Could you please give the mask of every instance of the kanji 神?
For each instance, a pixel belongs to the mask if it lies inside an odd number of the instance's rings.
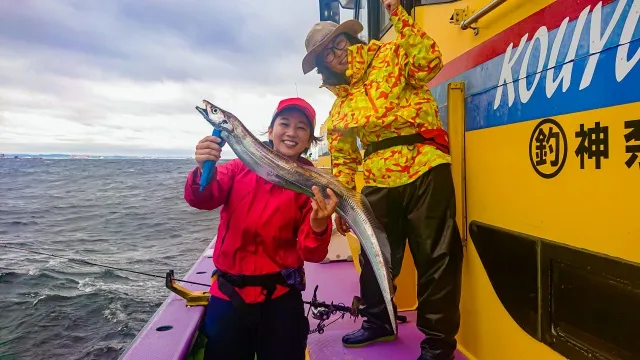
[[[575,151],[575,155],[580,158],[580,168],[584,170],[584,157],[586,154],[589,160],[595,158],[595,169],[601,169],[601,162],[602,158],[609,159],[609,141],[608,126],[600,126],[600,122],[595,122],[594,127],[585,129],[584,124],[580,124],[580,130],[575,133],[576,138],[580,138],[580,142]]]
[[[638,161],[640,150],[640,120],[632,120],[624,122],[625,128],[630,131],[624,135],[626,145],[626,153],[629,154],[629,157],[625,163],[628,168],[630,168]],[[638,144],[628,144],[631,142],[635,142]],[[640,162],[638,162],[638,166],[640,167]]]
[[[550,166],[557,167],[560,161],[559,144],[560,140],[558,132],[554,132],[551,126],[547,128],[549,129],[547,134],[542,127],[538,129],[535,139],[536,143],[535,147],[536,151],[536,158],[535,165],[540,166],[547,163],[547,151],[555,156],[550,162]],[[550,143],[553,139],[553,143]]]

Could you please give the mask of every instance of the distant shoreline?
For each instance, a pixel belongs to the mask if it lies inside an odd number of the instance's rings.
[[[0,160],[41,160],[45,159],[50,160],[89,160],[87,159],[96,160],[194,160],[194,157],[168,156],[128,156],[112,155],[108,156],[98,155],[79,155],[57,154],[0,154]],[[233,158],[224,158],[220,161],[228,161],[233,160]]]

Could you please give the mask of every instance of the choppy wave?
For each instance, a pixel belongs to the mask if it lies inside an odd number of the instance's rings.
[[[183,188],[186,175],[193,167],[192,160],[39,160],[32,159],[22,161],[0,160],[0,241],[27,248],[119,267],[161,275],[173,268],[177,275],[184,275],[217,231],[218,212],[199,211],[189,207],[183,200]],[[63,259],[12,251],[0,246],[0,360],[32,359],[117,359],[168,294],[162,279],[75,263]]]

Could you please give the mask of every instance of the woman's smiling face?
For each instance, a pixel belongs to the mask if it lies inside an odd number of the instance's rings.
[[[286,109],[279,113],[268,133],[269,139],[273,142],[274,150],[284,156],[294,160],[298,158],[304,150],[310,147],[311,141],[311,131],[308,118],[301,111],[294,109]]]

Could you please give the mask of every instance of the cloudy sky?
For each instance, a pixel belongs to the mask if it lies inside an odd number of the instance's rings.
[[[317,133],[331,106],[333,95],[324,89],[319,89],[320,77],[314,72],[304,76],[301,70],[301,60],[305,53],[304,42],[308,30],[318,19],[318,0],[200,0],[128,0],[22,0],[0,1],[0,153],[62,153],[108,155],[192,156],[197,141],[213,130],[193,108],[205,98],[234,113],[256,134],[264,131],[279,99],[296,95],[296,90],[314,106],[318,114]],[[222,157],[236,157],[226,146]]]

